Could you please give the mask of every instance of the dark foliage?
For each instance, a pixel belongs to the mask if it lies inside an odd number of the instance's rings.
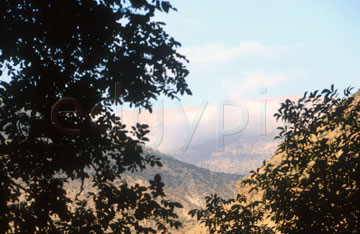
[[[339,98],[337,92],[332,85],[331,89],[325,89],[320,93],[316,91],[305,95],[296,102],[287,100],[281,106],[275,116],[282,119],[288,125],[280,128],[279,136],[283,141],[277,150],[277,154],[283,155],[281,163],[275,164],[267,163],[263,168],[251,173],[251,179],[243,182],[246,184],[250,184],[264,191],[263,198],[276,224],[276,228],[282,233],[357,233],[360,229],[359,225],[360,217],[360,173],[359,162],[360,124],[358,115],[360,108],[360,101],[354,101],[354,97],[350,97],[350,89],[344,90],[345,98]]]
[[[242,181],[242,185],[250,185],[250,191],[258,191],[261,196],[261,201],[248,202],[238,194],[237,200],[225,200],[215,196],[207,197],[206,210],[191,210],[191,215],[196,215],[212,233],[270,233],[274,231],[285,234],[330,233],[358,233],[360,229],[360,125],[359,117],[360,109],[360,101],[350,94],[351,88],[345,89],[343,98],[339,98],[338,91],[332,88],[305,94],[297,101],[286,100],[274,116],[285,123],[285,127],[279,127],[280,132],[277,138],[283,139],[276,153],[282,160],[271,160],[255,171],[251,171],[249,179]],[[275,230],[269,229],[261,220],[269,216],[275,224]]]
[[[153,0],[1,0],[0,5],[0,65],[12,80],[8,83],[1,82],[0,89],[0,233],[167,233],[169,227],[177,228],[181,226],[173,209],[181,207],[179,203],[168,201],[165,197],[160,175],[155,176],[148,187],[127,184],[121,176],[124,171],[139,171],[147,166],[162,165],[156,157],[143,154],[141,145],[146,141],[147,126],[138,124],[131,132],[126,132],[119,118],[115,117],[110,104],[128,103],[151,110],[151,101],[161,94],[174,98],[185,93],[191,94],[185,81],[188,72],[184,66],[185,57],[175,51],[181,45],[163,30],[163,23],[151,20],[156,12],[167,12],[173,8],[168,1]],[[53,126],[51,116],[53,105],[65,96],[75,98],[81,107],[81,112],[59,116],[59,122],[65,127],[78,130],[79,134],[65,135]],[[79,188],[75,197],[70,199],[66,186],[73,181],[79,181]],[[121,84],[121,95],[117,100],[113,98],[116,83]],[[74,110],[73,105],[63,105],[62,110]],[[91,190],[84,189],[84,184],[90,184]]]
[[[206,226],[210,233],[219,234],[269,234],[273,233],[272,229],[265,225],[260,224],[264,215],[261,202],[256,201],[252,203],[247,202],[247,200],[245,196],[238,194],[236,199],[232,199],[226,200],[219,197],[216,194],[206,197],[206,209],[195,209],[188,212],[192,217],[196,216],[198,220]]]

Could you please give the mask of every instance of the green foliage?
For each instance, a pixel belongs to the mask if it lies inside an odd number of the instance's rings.
[[[275,222],[277,230],[283,233],[357,233],[360,229],[359,225],[360,215],[360,196],[359,139],[360,125],[358,114],[360,110],[360,102],[349,96],[351,88],[344,91],[345,97],[340,99],[337,92],[332,85],[330,89],[325,89],[320,93],[316,91],[309,94],[305,93],[303,97],[296,102],[287,100],[282,105],[275,117],[284,121],[287,125],[280,128],[279,137],[283,139],[277,150],[277,155],[283,155],[280,163],[274,164],[268,163],[262,168],[251,174],[251,179],[244,181],[244,184],[249,184],[263,191],[263,200],[267,209],[272,212],[272,218]]]
[[[259,224],[264,214],[260,202],[247,203],[245,196],[238,194],[236,199],[232,199],[226,200],[221,198],[214,194],[206,197],[206,209],[195,209],[188,212],[192,217],[197,216],[197,219],[206,226],[210,233],[219,234],[236,234],[240,233],[245,234],[269,234],[274,232],[268,226]]]
[[[237,200],[225,200],[215,196],[207,197],[206,210],[192,210],[190,214],[199,218],[212,233],[270,233],[274,230],[262,225],[269,221],[261,221],[268,215],[275,224],[275,232],[284,234],[327,233],[357,233],[360,228],[360,155],[359,151],[360,135],[360,123],[358,115],[360,111],[360,102],[357,94],[350,97],[351,88],[345,89],[343,98],[339,98],[338,91],[332,88],[305,94],[297,101],[286,100],[274,116],[284,121],[285,126],[279,128],[280,132],[277,138],[283,140],[277,150],[276,154],[282,160],[271,160],[255,171],[251,172],[249,178],[241,182],[245,185],[250,185],[249,192],[257,191],[262,195],[261,202],[257,201],[247,202],[242,196],[238,195]]]
[[[121,176],[126,171],[140,171],[147,166],[162,165],[157,158],[142,153],[142,146],[147,139],[147,126],[138,124],[129,132],[125,132],[125,126],[115,117],[110,105],[113,101],[103,101],[112,97],[115,92],[115,83],[121,83],[121,96],[115,103],[126,103],[151,110],[151,100],[162,94],[174,99],[185,93],[191,94],[185,81],[188,72],[183,63],[188,60],[175,50],[181,45],[163,30],[164,23],[151,20],[156,12],[167,12],[173,8],[169,2],[160,0],[126,0],[122,1],[108,0],[31,0],[5,0],[0,2],[0,29],[2,36],[0,43],[0,65],[12,80],[0,83],[0,233],[167,233],[170,226],[178,229],[181,225],[174,210],[182,205],[166,200],[160,176],[156,176],[149,187],[128,184]],[[80,103],[84,116],[79,113],[58,117],[64,127],[80,129],[80,134],[69,136],[63,134],[52,126],[51,116],[52,106],[63,97],[73,97]],[[75,199],[70,199],[66,186],[73,181],[82,181]],[[102,100],[102,106],[96,116],[89,114],[94,106]],[[93,190],[84,190],[84,184],[90,184]],[[104,130],[100,134],[91,122]],[[68,105],[63,110],[73,110],[74,106]]]

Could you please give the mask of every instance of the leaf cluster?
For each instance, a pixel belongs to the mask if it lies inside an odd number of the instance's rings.
[[[219,234],[236,234],[240,233],[247,234],[269,234],[273,233],[272,229],[266,225],[260,224],[264,215],[261,202],[256,201],[254,202],[247,202],[246,196],[239,194],[237,195],[236,199],[231,199],[227,200],[221,198],[215,194],[206,197],[206,209],[195,209],[190,211],[189,213],[192,217],[196,216],[197,220],[204,224],[210,233]]]
[[[325,89],[320,93],[316,91],[309,94],[305,93],[297,102],[286,100],[275,115],[286,123],[287,127],[280,128],[279,137],[284,140],[279,146],[276,154],[282,155],[282,160],[277,163],[265,163],[263,167],[251,173],[251,178],[242,183],[249,184],[263,191],[263,199],[265,206],[271,213],[273,221],[275,221],[277,230],[283,233],[356,233],[359,228],[360,213],[359,200],[360,171],[359,164],[359,133],[360,128],[358,115],[360,108],[360,102],[350,95],[351,87],[344,91],[345,97],[339,98],[337,92],[332,85],[330,89]]]
[[[0,30],[3,36],[0,40],[0,66],[10,78],[10,82],[1,82],[0,87],[0,233],[168,233],[170,228],[179,228],[181,224],[175,212],[181,205],[166,199],[160,175],[156,175],[149,185],[128,184],[121,175],[127,171],[134,172],[143,170],[148,166],[161,166],[160,160],[154,156],[144,154],[142,148],[147,139],[148,126],[137,124],[129,131],[125,131],[125,126],[112,110],[112,104],[128,103],[132,106],[151,110],[151,101],[162,95],[172,98],[191,93],[185,81],[188,71],[184,65],[188,60],[176,50],[181,44],[164,31],[164,23],[153,20],[155,13],[175,10],[168,1],[158,0],[21,0],[0,0]],[[80,103],[83,114],[59,116],[59,122],[66,128],[79,129],[80,134],[72,136],[65,135],[54,128],[51,117],[53,106],[57,101],[66,97],[74,98]],[[121,93],[117,99],[113,98],[116,82],[121,84]],[[101,107],[96,116],[90,116],[91,109],[101,102]],[[74,197],[68,186],[73,184],[79,184]],[[64,104],[61,111],[74,111],[74,106]],[[94,126],[100,127],[104,132],[99,132]]]

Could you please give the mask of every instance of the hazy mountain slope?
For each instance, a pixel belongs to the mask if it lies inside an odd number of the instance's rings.
[[[216,193],[225,198],[231,198],[235,196],[236,192],[236,183],[243,176],[239,175],[214,172],[186,163],[180,161],[170,156],[161,153],[157,151],[151,151],[147,150],[144,154],[150,154],[161,158],[162,167],[149,167],[141,172],[133,173],[126,173],[124,176],[129,184],[138,183],[141,185],[147,185],[149,180],[152,180],[156,174],[160,174],[165,185],[165,191],[167,198],[181,203],[184,207],[183,209],[178,209],[178,213],[184,225],[182,230],[172,233],[176,234],[185,233],[190,229],[197,225],[196,220],[187,215],[190,209],[199,208],[205,206],[205,196]],[[72,181],[67,187],[68,196],[74,201],[76,194],[80,191],[81,181]],[[84,185],[84,190],[81,197],[85,196],[86,192],[95,192],[90,183],[87,179]],[[189,233],[199,234],[202,232],[197,228],[195,232],[191,232]]]
[[[227,140],[223,151],[217,151],[213,143],[211,142],[207,142],[200,146],[196,147],[192,147],[186,152],[174,153],[174,157],[203,168],[206,168],[212,171],[240,174],[244,175],[257,168],[261,166],[262,162],[269,159],[275,151],[279,142],[280,141],[274,141],[275,131],[272,131],[265,136],[248,133],[246,135],[233,137]]]
[[[243,107],[243,110],[228,105],[224,105],[222,110],[220,103],[210,103],[205,106],[198,106],[170,109],[154,109],[153,114],[147,111],[131,110],[126,109],[116,112],[128,127],[138,122],[149,125],[150,132],[148,136],[149,139],[148,146],[168,154],[181,161],[214,171],[220,172],[240,174],[246,174],[251,170],[255,169],[261,165],[262,161],[271,157],[275,151],[278,142],[273,142],[274,134],[278,125],[273,115],[279,107],[279,102],[292,97],[279,97],[275,98],[253,99],[244,100],[246,99],[233,100]],[[222,126],[218,117],[223,112],[223,117],[224,137],[219,132],[219,126]],[[244,126],[235,134],[228,134],[224,132],[230,130],[238,126]],[[247,113],[248,118],[244,120],[242,110]],[[223,140],[223,147],[217,144]],[[190,131],[190,126],[195,127]]]
[[[179,233],[184,233],[189,228],[195,225],[195,220],[187,215],[190,209],[199,208],[205,206],[205,196],[216,193],[225,198],[231,198],[235,196],[236,192],[236,182],[243,176],[234,174],[229,174],[217,172],[213,172],[187,163],[182,162],[170,156],[161,153],[157,151],[146,152],[161,158],[163,166],[161,167],[148,168],[141,172],[127,175],[128,180],[142,184],[147,183],[148,180],[153,178],[155,174],[160,174],[165,184],[165,191],[167,196],[173,200],[181,203],[185,207],[181,211],[180,215],[187,227]]]

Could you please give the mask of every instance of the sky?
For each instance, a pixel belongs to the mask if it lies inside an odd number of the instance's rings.
[[[281,102],[288,97],[295,98],[307,91],[328,88],[333,84],[341,91],[349,86],[353,86],[355,92],[360,86],[360,0],[225,0],[221,1],[209,0],[170,0],[177,11],[172,11],[168,14],[160,13],[154,19],[166,23],[165,30],[183,45],[178,50],[190,60],[187,66],[190,72],[187,81],[194,95],[181,97],[181,102],[175,102],[160,96],[158,103],[154,103],[154,109],[165,109],[164,114],[149,115],[145,114],[142,118],[152,124],[150,140],[152,146],[168,153],[178,151],[186,146],[195,147],[209,141],[213,145],[223,139],[227,140],[235,132],[236,137],[247,137],[251,134],[261,136],[271,132],[278,126],[273,117]],[[126,113],[128,122],[138,122],[137,111]],[[161,128],[160,122],[166,123]],[[7,79],[4,75],[0,79]]]
[[[261,100],[274,100],[267,103],[269,107],[266,115],[272,116],[271,110],[277,109],[275,104],[279,102],[279,97],[295,97],[302,94],[306,91],[328,88],[333,84],[341,91],[349,86],[355,87],[354,92],[360,87],[360,0],[225,0],[221,1],[209,0],[171,0],[172,5],[178,9],[167,14],[161,13],[156,15],[155,20],[166,22],[165,30],[183,45],[178,50],[190,60],[187,66],[190,72],[187,81],[192,91],[192,96],[182,96],[180,104],[163,97],[159,98],[159,102],[155,104],[154,108],[177,109],[194,107],[200,110],[204,103],[211,105],[232,101],[255,103],[257,109],[261,104]],[[248,119],[259,119],[262,111],[257,111],[256,117]],[[239,118],[234,114],[227,112],[235,118]],[[3,75],[0,79],[7,79]],[[191,124],[193,119],[188,119]],[[260,100],[257,104],[254,100]],[[204,113],[205,117],[210,114]]]
[[[165,30],[183,45],[178,50],[191,61],[187,65],[190,72],[187,81],[194,95],[181,97],[182,106],[197,106],[206,101],[214,104],[224,99],[239,100],[246,99],[279,97],[301,95],[306,91],[328,88],[333,84],[341,91],[348,86],[353,86],[355,91],[359,88],[360,68],[360,0],[226,0],[222,1],[208,0],[171,0],[172,5],[178,9],[167,14],[163,13],[156,14],[155,19],[166,23]],[[165,104],[165,108],[176,108],[180,105],[164,97],[160,97]]]
[[[194,96],[185,96],[180,99],[183,106],[199,105],[204,100],[213,103],[223,99],[248,99],[300,95],[307,91],[327,88],[334,84],[340,91],[349,86],[355,87],[354,92],[359,88],[360,68],[360,0],[228,0],[222,1],[206,0],[172,0],[172,4],[178,11],[157,15],[157,19],[166,23],[166,31],[183,45],[179,50],[191,61],[187,66],[190,72],[187,80]]]

